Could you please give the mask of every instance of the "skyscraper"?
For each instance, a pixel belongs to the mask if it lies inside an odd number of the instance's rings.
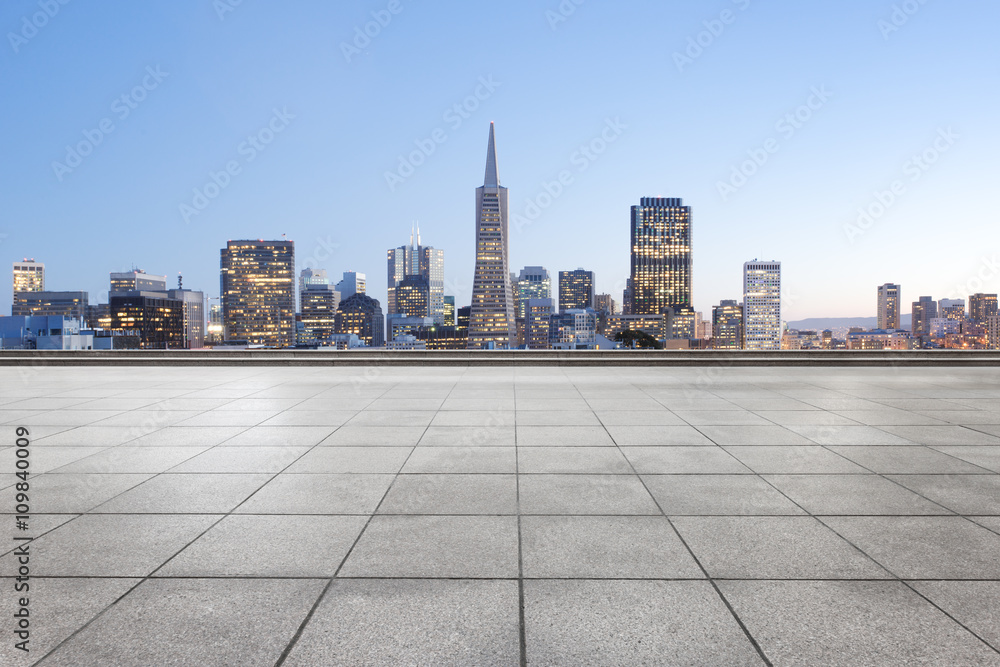
[[[355,334],[370,347],[380,347],[384,345],[384,317],[378,300],[359,292],[344,300],[340,304],[337,311],[335,321],[335,333],[340,334]]]
[[[929,296],[921,296],[917,302],[912,302],[912,318],[911,323],[913,337],[930,336],[930,320],[938,318],[937,303]]]
[[[456,326],[456,317],[455,296],[444,296],[444,326]]]
[[[631,274],[626,296],[626,314],[662,314],[669,308],[688,307],[692,306],[692,236],[690,207],[684,206],[681,198],[641,198],[640,205],[631,207]]]
[[[167,288],[165,275],[148,274],[139,268],[128,272],[110,272],[110,285],[109,294],[132,292],[136,291],[165,292]]]
[[[529,299],[551,299],[551,278],[546,268],[539,266],[527,266],[521,269],[516,282],[517,288],[517,318],[526,318]]]
[[[901,285],[888,283],[878,287],[877,292],[877,321],[877,328],[881,330],[895,330],[901,328],[901,318],[900,314],[901,302]]]
[[[608,294],[595,295],[595,303],[594,307],[599,313],[603,313],[607,315],[612,315],[617,314],[617,304],[612,295]]]
[[[336,284],[336,289],[341,295],[341,300],[344,301],[352,296],[356,294],[366,294],[366,274],[349,271],[343,273],[343,279]]]
[[[744,349],[762,351],[780,350],[782,341],[781,296],[781,262],[765,262],[754,260],[744,264]]]
[[[289,347],[295,345],[295,316],[294,241],[239,240],[230,242],[221,251],[221,297],[226,341],[244,341],[248,344],[281,347]]]
[[[985,326],[989,317],[993,316],[998,314],[998,294],[989,294],[977,293],[969,297],[969,301],[970,311],[969,316],[972,321],[981,326]]]
[[[712,320],[712,334],[715,349],[742,349],[743,345],[744,331],[743,321],[744,315],[743,305],[734,300],[722,300],[718,306],[713,307]]]
[[[13,290],[16,299],[17,292],[38,292],[45,291],[45,265],[32,259],[25,258],[23,261],[13,263]]]
[[[572,309],[594,308],[594,273],[581,268],[573,271],[560,271],[559,276],[559,308],[560,312]]]
[[[340,294],[329,283],[326,271],[307,268],[300,273],[299,284],[299,309],[303,331],[303,340],[309,344],[326,344],[334,331],[336,314],[340,301]]]
[[[436,324],[443,325],[445,305],[444,300],[444,250],[421,245],[419,226],[415,231],[411,230],[410,244],[389,250],[387,260],[388,314],[402,313],[397,302],[397,290],[400,284],[410,276],[422,276],[427,282],[428,295],[426,311],[417,316],[432,318]]]
[[[987,317],[985,326],[987,333],[987,348],[993,350],[1000,350],[1000,315],[995,314]]]
[[[476,259],[469,329],[469,349],[498,348],[509,348],[516,340],[515,318],[509,273],[508,228],[508,189],[499,185],[494,127],[491,122],[484,185],[476,190]]]
[[[966,316],[966,304],[964,299],[941,299],[938,303],[938,317],[941,318],[956,320],[964,320]]]
[[[30,291],[26,292],[18,292],[12,304],[12,316],[59,316],[75,319],[82,319],[86,317],[89,300],[88,293],[84,291],[62,291],[58,292],[46,291]]]
[[[550,349],[550,326],[553,308],[552,298],[532,298],[527,300],[526,307],[525,330],[525,341],[527,349]]]

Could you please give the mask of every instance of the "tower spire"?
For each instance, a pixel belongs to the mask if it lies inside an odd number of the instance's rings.
[[[491,121],[487,155],[487,160],[484,184],[485,187],[498,187],[499,185],[494,127],[494,123]]]

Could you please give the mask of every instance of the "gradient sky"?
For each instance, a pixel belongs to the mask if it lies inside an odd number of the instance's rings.
[[[385,250],[406,243],[412,223],[419,222],[424,243],[445,249],[447,288],[462,306],[470,301],[474,259],[474,189],[482,183],[489,122],[496,121],[500,177],[518,216],[566,169],[573,180],[529,225],[511,225],[511,268],[542,264],[552,272],[583,267],[596,272],[598,290],[620,297],[629,269],[629,208],[644,196],[682,197],[693,209],[695,266],[694,306],[707,313],[720,299],[741,298],[743,262],[757,258],[783,261],[786,318],[875,315],[875,285],[899,281],[906,304],[920,295],[965,296],[966,286],[1000,292],[996,183],[1000,145],[997,124],[1000,4],[989,0],[910,0],[891,31],[894,1],[643,0],[562,2],[573,14],[560,16],[559,1],[482,3],[399,0],[388,24],[348,61],[342,46],[391,1],[245,0],[70,1],[34,33],[23,24],[52,0],[7,0],[1,5],[0,96],[0,255],[8,263],[28,256],[46,262],[48,289],[89,291],[92,304],[106,299],[109,272],[136,266],[217,296],[220,249],[229,238],[293,238],[300,266],[367,272],[370,293],[385,304]],[[203,210],[186,222],[179,209],[232,160],[241,169]],[[434,134],[446,138],[404,182],[390,190],[384,174]],[[114,127],[76,168],[57,175],[53,165],[105,119]],[[717,184],[764,145],[776,150],[745,184],[724,199]],[[897,180],[900,195],[862,234],[849,239],[844,229]],[[277,110],[295,115],[251,161],[245,140],[268,126]],[[830,94],[797,129],[777,124],[825,87]],[[584,159],[578,149],[600,137],[610,119],[625,126],[600,155]],[[907,165],[950,129],[952,136],[932,166]],[[120,97],[145,81],[150,88],[125,118]],[[478,91],[484,99],[464,118],[447,111]],[[702,32],[703,51],[679,67],[676,59]],[[10,312],[10,287],[0,291],[0,310]],[[167,73],[158,83],[146,69]]]

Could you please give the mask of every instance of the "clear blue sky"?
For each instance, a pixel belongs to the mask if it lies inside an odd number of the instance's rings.
[[[93,303],[106,292],[109,272],[137,266],[217,296],[220,247],[230,238],[291,238],[300,264],[368,273],[370,293],[385,303],[385,250],[407,242],[412,222],[419,222],[425,244],[445,249],[448,286],[461,305],[470,301],[474,256],[474,188],[482,183],[489,122],[496,121],[501,183],[510,188],[511,211],[518,214],[566,169],[573,180],[532,222],[511,230],[511,268],[542,264],[552,272],[580,267],[596,271],[598,291],[620,295],[629,267],[629,208],[643,196],[680,196],[694,209],[695,307],[706,312],[721,299],[740,298],[742,263],[756,257],[783,261],[786,318],[874,315],[876,284],[900,282],[906,304],[923,294],[947,298],[981,272],[983,291],[1000,292],[1000,273],[982,262],[1000,254],[996,189],[1000,143],[997,126],[1000,4],[986,0],[908,0],[915,12],[890,33],[894,1],[782,2],[755,0],[582,2],[565,21],[553,22],[560,1],[482,3],[399,0],[388,24],[348,61],[343,48],[390,0],[356,2],[244,0],[231,11],[221,12],[232,0],[70,1],[34,32],[23,23],[42,10],[38,0],[7,0],[1,5],[0,190],[0,250],[6,264],[26,256],[46,262],[49,289],[88,289]],[[390,190],[384,174],[435,132],[445,139],[405,181]],[[188,223],[179,209],[232,161],[240,172]],[[851,243],[844,229],[898,180],[897,200]],[[114,127],[71,172],[52,166],[106,119]],[[739,164],[766,147],[776,150],[748,181],[724,198],[718,188]],[[625,126],[594,160],[573,153],[601,136],[609,118]],[[798,128],[777,123],[809,101],[814,86],[830,93]],[[950,127],[953,134],[932,166],[905,166]],[[275,108],[295,117],[273,120],[279,131],[259,152],[244,141],[272,124]],[[707,20],[719,35],[702,34],[703,52],[679,66],[676,56],[704,31]],[[447,111],[478,91],[483,98],[465,119]],[[9,313],[9,277],[0,308]]]

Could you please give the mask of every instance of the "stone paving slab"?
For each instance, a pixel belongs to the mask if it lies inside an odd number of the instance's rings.
[[[623,367],[589,367],[34,367],[30,376],[0,367],[0,420],[9,441],[0,442],[6,544],[0,550],[0,616],[13,619],[17,562],[12,498],[15,426],[28,426],[32,440],[30,547],[32,651],[24,656],[4,633],[0,665],[325,665],[329,664],[542,665],[1000,665],[1000,378],[994,368]]]

